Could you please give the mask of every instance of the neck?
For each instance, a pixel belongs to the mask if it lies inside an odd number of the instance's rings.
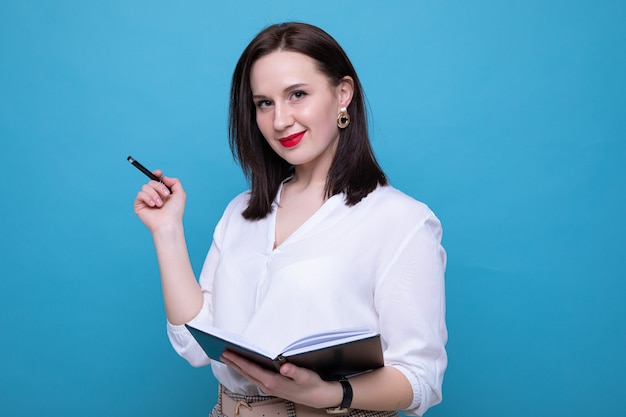
[[[332,157],[319,160],[314,163],[295,166],[293,178],[290,182],[298,184],[298,188],[304,189],[311,188],[321,188],[322,190],[325,188],[332,161]]]
[[[309,190],[323,190],[325,187],[328,174],[328,170],[309,170],[303,167],[295,167],[293,178],[289,182],[291,187],[302,191]]]

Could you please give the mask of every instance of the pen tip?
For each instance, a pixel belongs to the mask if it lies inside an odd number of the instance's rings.
[[[133,159],[130,155],[129,157],[128,155],[127,160],[132,163],[133,162],[135,161]]]

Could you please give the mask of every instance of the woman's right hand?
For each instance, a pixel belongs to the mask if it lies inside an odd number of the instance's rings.
[[[153,174],[160,178],[173,191],[170,193],[166,186],[156,181],[150,181],[143,185],[142,189],[137,194],[134,201],[134,211],[147,228],[153,233],[164,227],[182,224],[182,220],[184,212],[186,200],[186,194],[179,180],[175,178],[170,178],[162,175],[162,170],[154,170]]]

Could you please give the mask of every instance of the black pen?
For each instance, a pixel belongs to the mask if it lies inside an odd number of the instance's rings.
[[[141,164],[130,156],[128,156],[127,159],[128,161],[152,180],[159,182],[165,186],[169,191],[171,194],[172,192],[171,188],[164,183],[161,178],[160,178],[155,175]]]

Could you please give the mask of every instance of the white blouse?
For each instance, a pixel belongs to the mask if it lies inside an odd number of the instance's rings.
[[[192,322],[201,322],[240,334],[271,350],[280,349],[296,339],[313,333],[342,328],[364,326],[381,334],[385,364],[401,371],[411,383],[414,393],[413,402],[403,413],[420,416],[430,407],[440,402],[443,376],[447,365],[444,282],[446,254],[441,244],[442,229],[439,221],[428,207],[390,186],[376,189],[354,207],[345,206],[343,194],[333,196],[311,217],[279,246],[274,250],[275,217],[280,191],[269,216],[259,221],[247,221],[240,215],[246,207],[249,194],[244,192],[232,200],[215,229],[213,240],[199,279],[204,295],[204,308]],[[174,349],[194,366],[212,365],[214,376],[231,391],[249,395],[262,394],[258,388],[220,362],[209,360],[185,327],[168,324],[168,334]]]

